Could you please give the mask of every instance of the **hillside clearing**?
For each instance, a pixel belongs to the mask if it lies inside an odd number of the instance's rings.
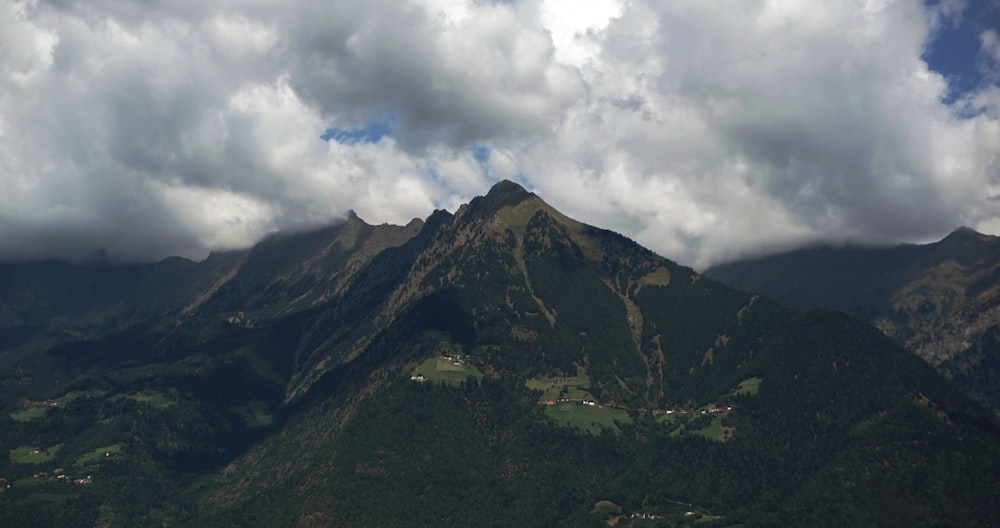
[[[576,403],[566,403],[564,404],[550,405],[546,407],[544,414],[561,426],[573,428],[596,435],[606,428],[615,431],[620,430],[617,424],[631,424],[632,420],[626,411],[609,407],[593,406]]]
[[[475,378],[477,382],[484,377],[483,373],[474,367],[466,364],[460,359],[450,357],[437,357],[428,359],[415,368],[410,378],[415,381],[430,381],[456,385],[463,383],[469,378]]]
[[[88,464],[94,464],[112,456],[119,455],[122,451],[124,445],[119,443],[97,448],[79,457],[75,463],[75,466],[84,466]]]
[[[62,444],[58,444],[47,448],[41,448],[24,445],[18,447],[10,450],[10,458],[14,463],[23,464],[40,464],[48,462],[54,458],[62,446]]]

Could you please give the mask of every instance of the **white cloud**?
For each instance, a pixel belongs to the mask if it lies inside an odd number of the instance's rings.
[[[936,32],[946,29],[953,29],[958,27],[968,6],[967,0],[939,0],[934,2],[927,2],[926,5],[927,16],[932,32]]]
[[[354,209],[369,222],[405,222],[439,207],[454,209],[501,178],[516,178],[573,217],[618,230],[671,258],[699,266],[726,257],[813,240],[924,241],[963,223],[989,229],[1000,221],[1000,88],[990,83],[948,105],[946,80],[928,68],[921,58],[937,33],[960,22],[966,4],[842,0],[809,4],[776,0],[750,3],[524,0],[520,1],[432,0],[313,3],[180,1],[156,4],[21,0],[0,4],[0,186],[0,257],[81,256],[102,247],[118,258],[158,258],[169,254],[204,255],[210,248],[244,245],[270,231],[327,223]],[[375,142],[327,143],[318,138],[328,128],[352,129],[389,121],[394,133]],[[1000,62],[998,36],[989,30],[981,35],[980,65],[988,81]]]
[[[988,30],[980,33],[980,42],[979,69],[988,82],[996,83],[1000,83],[1000,34],[993,30]]]
[[[252,197],[224,190],[182,186],[172,186],[157,182],[153,182],[157,193],[161,198],[166,208],[174,213],[179,222],[197,237],[197,243],[202,247],[229,249],[246,247],[258,240],[262,232],[266,232],[272,226],[276,216],[273,205]]]
[[[984,141],[996,121],[984,116],[962,121],[941,100],[948,85],[920,59],[930,26],[920,5],[829,2],[819,6],[780,2],[740,5],[741,10],[680,2],[651,7],[634,4],[608,28],[602,61],[585,70],[593,100],[559,137],[570,148],[556,164],[575,163],[587,168],[568,178],[590,182],[577,192],[612,197],[605,208],[573,198],[568,203],[585,203],[581,216],[598,212],[602,220],[639,236],[642,241],[686,261],[702,264],[732,254],[809,238],[885,241],[922,238],[947,232],[959,219],[996,210],[996,204],[983,201],[986,169],[974,145],[995,157],[998,150]],[[643,186],[630,185],[617,172],[643,181]],[[660,211],[649,210],[650,200],[659,200]]]
[[[550,33],[555,49],[555,57],[559,62],[579,67],[585,66],[589,61],[594,60],[600,51],[600,40],[594,35],[602,32],[613,18],[620,16],[624,6],[624,0],[593,0],[586,2],[579,2],[571,0],[546,0],[540,3],[541,23]]]

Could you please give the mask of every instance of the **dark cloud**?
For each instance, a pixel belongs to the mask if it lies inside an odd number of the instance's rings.
[[[582,92],[582,82],[574,69],[555,63],[551,40],[541,28],[527,27],[514,10],[506,6],[478,6],[478,18],[454,22],[429,8],[391,1],[370,2],[309,4],[298,15],[289,44],[290,85],[304,100],[318,108],[327,119],[356,127],[390,114],[398,116],[397,138],[404,148],[422,149],[438,143],[461,148],[479,141],[543,133]]]

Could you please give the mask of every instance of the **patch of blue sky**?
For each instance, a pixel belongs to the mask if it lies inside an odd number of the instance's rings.
[[[511,173],[503,170],[503,168],[499,169],[495,166],[491,168],[490,159],[493,153],[493,148],[482,144],[477,144],[470,147],[469,151],[477,164],[482,174],[494,180],[507,179],[511,179],[523,183],[523,179],[524,175],[514,167],[515,172]],[[499,166],[503,167],[504,163],[501,161]],[[500,159],[503,160],[503,155]]]
[[[492,148],[482,145],[476,145],[469,148],[473,157],[484,172],[486,171],[488,161]]]
[[[342,144],[352,145],[362,143],[376,143],[385,137],[393,137],[393,131],[396,117],[391,115],[380,121],[374,121],[358,128],[345,128],[333,127],[326,130],[320,137],[325,141],[335,141]]]
[[[962,14],[959,24],[943,27],[929,45],[923,56],[930,69],[944,75],[949,85],[949,93],[943,102],[950,104],[979,89],[986,80],[979,68],[981,40],[980,35],[986,30],[1000,31],[1000,4],[986,0],[971,0]]]

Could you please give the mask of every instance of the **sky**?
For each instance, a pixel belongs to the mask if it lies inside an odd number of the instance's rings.
[[[245,247],[274,231],[300,230],[339,221],[352,209],[368,222],[402,224],[440,208],[452,211],[504,178],[514,180],[573,218],[623,233],[668,258],[696,267],[815,242],[879,244],[932,241],[961,225],[1000,235],[1000,0],[826,0],[819,2],[780,0],[376,0],[362,1],[182,0],[7,0],[0,3],[0,260],[85,259],[101,254],[118,261],[151,261],[175,254],[198,260],[213,250]]]

